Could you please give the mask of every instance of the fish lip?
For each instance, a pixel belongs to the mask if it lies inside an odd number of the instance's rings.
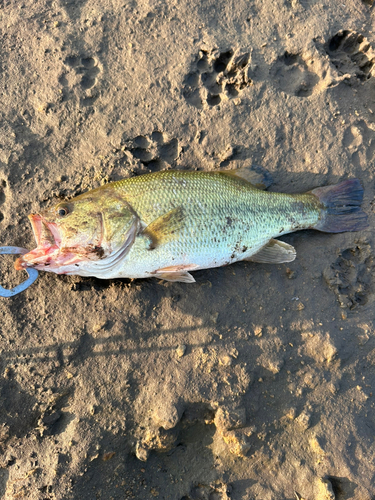
[[[32,227],[37,246],[36,248],[18,258],[15,263],[15,267],[18,271],[27,267],[33,267],[37,269],[42,269],[48,262],[53,254],[60,251],[61,239],[56,224],[49,222],[47,222],[43,216],[39,214],[30,214],[28,217]]]

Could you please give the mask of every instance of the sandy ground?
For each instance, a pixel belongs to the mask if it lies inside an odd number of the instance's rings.
[[[195,273],[197,284],[167,283],[154,280],[100,280],[41,273],[35,285],[13,299],[0,299],[0,497],[6,500],[24,498],[32,500],[72,499],[271,500],[370,500],[375,498],[375,353],[374,170],[375,148],[375,10],[371,0],[208,0],[203,2],[143,0],[1,0],[0,5],[1,50],[0,55],[0,243],[32,248],[35,243],[26,214],[112,180],[166,168],[211,170],[258,164],[268,169],[274,178],[273,191],[300,192],[355,176],[365,187],[364,207],[371,227],[364,232],[333,235],[306,231],[282,238],[297,248],[297,260],[289,265],[240,264]],[[9,286],[22,280],[8,257],[1,258],[1,282]]]

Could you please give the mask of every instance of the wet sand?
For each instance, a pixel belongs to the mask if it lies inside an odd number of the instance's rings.
[[[6,500],[166,499],[171,500],[369,500],[375,497],[375,386],[374,273],[375,45],[374,29],[375,13],[372,1],[295,0],[216,2],[57,0],[4,1],[0,5],[1,50],[0,55],[0,244],[33,248],[34,240],[27,214],[112,180],[170,168],[207,170],[230,169],[256,164],[267,168],[275,181],[269,190],[296,193],[356,176],[365,188],[363,207],[369,217],[369,230],[335,235],[304,231],[281,238],[296,248],[298,258],[290,264],[273,265],[245,263],[194,273],[196,284],[168,283],[156,280],[101,280],[41,273],[36,283],[18,297],[0,300],[0,497]],[[1,283],[13,286],[22,279],[13,269],[11,256],[0,259]]]

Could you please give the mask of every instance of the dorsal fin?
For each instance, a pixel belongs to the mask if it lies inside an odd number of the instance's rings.
[[[260,166],[256,165],[250,166],[232,170],[222,170],[219,172],[229,175],[241,178],[245,180],[251,184],[258,189],[264,190],[268,188],[273,182],[272,176],[267,170]]]

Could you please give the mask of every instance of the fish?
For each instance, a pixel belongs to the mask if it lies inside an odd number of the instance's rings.
[[[169,170],[146,174],[109,183],[29,216],[37,245],[35,249],[19,257],[15,263],[17,270],[29,268],[68,275],[91,276],[104,279],[121,278],[157,278],[169,281],[190,283],[195,281],[192,271],[223,266],[239,261],[266,263],[287,263],[295,260],[296,252],[293,246],[276,238],[302,229],[313,229],[328,233],[365,230],[368,226],[366,213],[361,209],[363,189],[358,179],[347,179],[335,185],[320,187],[301,194],[291,194],[268,191],[270,176],[261,166],[235,170],[203,171]]]

